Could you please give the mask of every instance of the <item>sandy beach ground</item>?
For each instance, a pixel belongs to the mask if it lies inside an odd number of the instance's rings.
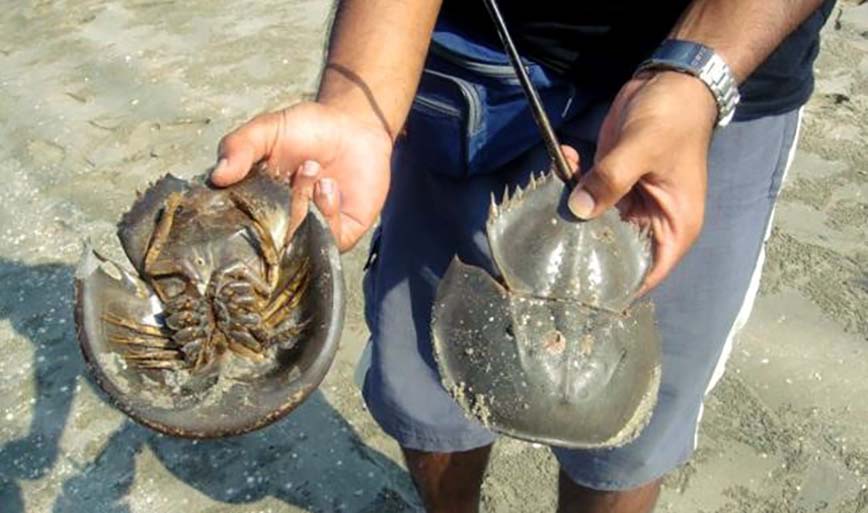
[[[309,97],[316,84],[332,2],[321,0],[191,1],[160,0],[6,1],[0,13],[0,400],[0,510],[4,513],[346,512],[359,513],[419,511],[419,503],[395,445],[367,415],[351,376],[367,336],[361,316],[360,279],[364,248],[345,256],[350,303],[348,321],[337,362],[320,391],[288,418],[261,432],[223,441],[194,443],[162,437],[133,423],[105,402],[86,378],[74,335],[71,307],[73,271],[86,239],[115,257],[120,253],[113,226],[139,189],[167,171],[188,178],[210,167],[220,135],[252,115]],[[805,111],[801,144],[778,207],[760,298],[732,354],[727,375],[708,400],[695,458],[667,480],[658,512],[868,512],[868,136],[868,7],[853,0],[840,2],[826,30],[817,70],[817,92]],[[486,512],[553,512],[556,465],[548,450],[505,439],[498,444],[483,491]]]

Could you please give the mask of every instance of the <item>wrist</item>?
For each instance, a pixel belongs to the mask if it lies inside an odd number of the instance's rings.
[[[674,100],[669,106],[684,115],[690,114],[701,123],[703,128],[708,127],[710,133],[715,126],[718,118],[718,104],[713,94],[706,85],[698,77],[672,70],[658,69],[649,69],[637,73],[636,79],[643,80],[650,84],[654,84],[669,92]]]
[[[363,79],[348,69],[338,64],[328,64],[324,70],[316,102],[341,112],[356,122],[384,135],[389,141],[390,147],[395,141],[395,131],[370,89]]]
[[[318,99],[310,104],[319,110],[320,115],[325,116],[333,121],[330,130],[338,136],[334,144],[341,146],[346,143],[363,145],[372,154],[384,155],[386,159],[391,159],[394,143],[389,134],[378,121],[376,117],[367,117],[362,106],[351,98],[335,96],[327,99]]]

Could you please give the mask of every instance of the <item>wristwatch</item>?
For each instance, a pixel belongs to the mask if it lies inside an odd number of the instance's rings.
[[[659,69],[677,71],[691,75],[702,81],[709,89],[715,98],[718,109],[717,125],[723,127],[731,121],[740,98],[735,78],[731,70],[722,57],[706,46],[695,42],[673,39],[666,39],[651,56],[637,67],[636,75],[647,70]]]

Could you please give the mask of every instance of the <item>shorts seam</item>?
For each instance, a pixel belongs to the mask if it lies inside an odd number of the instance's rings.
[[[772,199],[772,206],[770,214],[774,211],[774,205],[783,186],[783,181],[791,161],[791,150],[798,145],[798,135],[801,117],[801,108],[787,113],[788,114],[795,112],[795,116],[787,116],[787,125],[783,134],[776,166],[768,191],[768,198]]]
[[[452,452],[468,450],[488,445],[497,438],[493,433],[481,433],[477,435],[433,436],[413,427],[415,421],[397,409],[387,405],[385,401],[375,401],[368,397],[368,384],[366,378],[362,393],[363,399],[369,412],[382,430],[393,438],[403,447],[420,450]]]
[[[671,469],[654,472],[651,477],[645,478],[634,482],[623,480],[592,480],[582,478],[578,479],[571,473],[565,470],[564,471],[572,481],[579,485],[595,490],[602,491],[618,491],[634,489],[662,478],[690,460],[690,455],[686,458],[680,459]]]

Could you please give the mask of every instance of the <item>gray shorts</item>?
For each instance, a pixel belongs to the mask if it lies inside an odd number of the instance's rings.
[[[464,262],[493,271],[484,229],[491,193],[499,197],[505,187],[526,180],[528,173],[548,168],[548,160],[538,142],[510,130],[490,130],[485,116],[466,108],[474,95],[459,97],[458,108],[430,108],[443,103],[443,92],[423,82],[405,138],[396,149],[390,194],[371,248],[373,256],[365,281],[366,311],[372,339],[370,363],[364,376],[363,395],[370,411],[385,432],[406,448],[436,452],[463,451],[493,443],[495,435],[466,416],[441,385],[434,360],[429,330],[432,302],[438,283],[455,254]],[[617,449],[593,450],[552,449],[565,472],[579,484],[601,490],[629,489],[656,479],[688,460],[693,450],[704,397],[720,376],[736,329],[745,321],[757,289],[764,246],[777,194],[795,148],[800,116],[798,110],[754,120],[737,122],[716,131],[710,153],[706,217],[699,240],[667,279],[652,293],[663,341],[662,382],[658,402],[649,425],[635,441]],[[592,162],[596,133],[608,106],[572,88],[556,122],[563,141],[577,146],[585,162]],[[490,140],[519,155],[506,164],[486,162],[476,166],[473,155],[485,155]],[[455,115],[455,131],[445,119],[439,125],[421,117]],[[463,76],[459,80],[478,89],[491,84]],[[443,149],[452,145],[464,148],[458,156],[444,156]],[[466,129],[473,116],[475,133]]]

